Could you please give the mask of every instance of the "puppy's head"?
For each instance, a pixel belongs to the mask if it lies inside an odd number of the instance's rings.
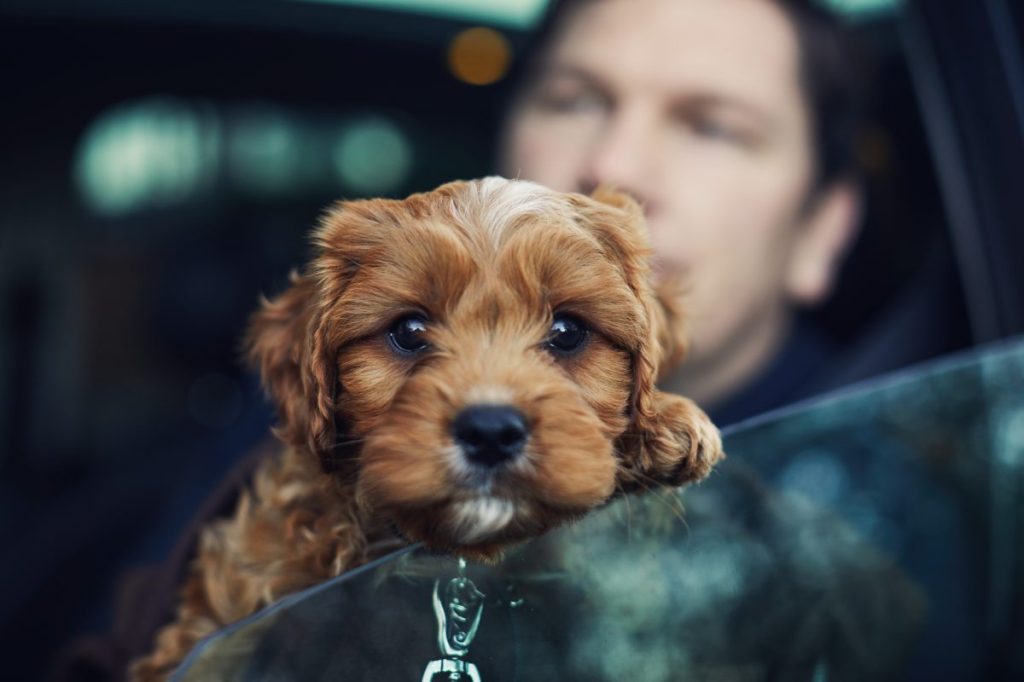
[[[249,337],[250,353],[279,409],[281,439],[320,458],[328,473],[353,482],[360,505],[393,521],[408,538],[482,557],[492,555],[504,544],[529,537],[592,508],[643,477],[658,479],[653,462],[693,440],[691,419],[654,388],[657,371],[681,357],[680,333],[651,290],[643,215],[632,201],[608,190],[589,197],[556,193],[531,183],[491,178],[451,184],[401,201],[375,200],[339,203],[315,233],[316,257],[285,293],[256,312]],[[678,458],[670,483],[703,477],[710,465]]]

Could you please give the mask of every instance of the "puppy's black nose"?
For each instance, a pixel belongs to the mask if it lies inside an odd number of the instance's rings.
[[[528,435],[526,420],[522,413],[510,406],[492,405],[483,405],[465,408],[456,417],[452,426],[452,431],[455,441],[460,445],[468,461],[487,466],[495,466],[516,457],[522,450]]]

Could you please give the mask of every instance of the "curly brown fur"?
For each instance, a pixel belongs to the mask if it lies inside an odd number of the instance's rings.
[[[278,409],[283,454],[265,462],[233,516],[206,529],[174,622],[159,632],[153,653],[132,667],[135,680],[163,680],[200,638],[289,594],[352,568],[393,544],[392,526],[407,539],[476,559],[494,560],[507,545],[535,536],[609,501],[617,492],[647,489],[651,484],[678,485],[703,478],[722,454],[717,430],[693,402],[655,389],[657,374],[680,360],[684,351],[679,310],[660,303],[651,284],[646,231],[641,211],[630,198],[605,189],[591,197],[559,194],[529,183],[489,178],[480,181],[452,183],[402,201],[372,200],[337,204],[315,233],[316,257],[303,273],[293,275],[290,288],[255,313],[248,338],[249,353]],[[482,405],[514,409],[527,426],[524,444],[508,461],[488,467],[471,460],[465,442],[453,436],[453,422],[465,409]],[[567,313],[590,331],[573,353],[554,352],[549,342],[554,318]],[[424,320],[422,351],[401,353],[388,338],[393,323],[411,313]]]

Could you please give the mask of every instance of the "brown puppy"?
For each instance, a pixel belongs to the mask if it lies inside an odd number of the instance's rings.
[[[504,546],[536,535],[606,502],[617,493],[702,479],[722,455],[718,431],[692,401],[656,390],[657,373],[682,358],[680,319],[659,303],[650,283],[646,229],[638,205],[622,195],[601,189],[592,197],[560,194],[528,182],[490,178],[452,183],[402,201],[376,200],[339,203],[315,231],[316,257],[288,290],[255,313],[248,339],[250,354],[279,410],[282,454],[265,462],[234,515],[207,528],[175,621],[160,632],[154,652],[132,667],[136,680],[164,679],[200,638],[288,594],[342,573],[388,547],[397,530],[407,539],[476,559],[496,559]]]

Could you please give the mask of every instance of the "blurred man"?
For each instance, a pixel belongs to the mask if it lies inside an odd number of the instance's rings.
[[[860,198],[854,163],[856,85],[842,31],[825,12],[797,0],[570,0],[555,7],[538,53],[507,122],[501,153],[503,173],[544,183],[558,190],[588,192],[603,182],[630,192],[644,205],[649,222],[658,271],[685,276],[692,338],[689,360],[663,387],[695,398],[723,425],[827,388],[831,351],[823,337],[797,319],[796,311],[825,299],[857,228]]]

